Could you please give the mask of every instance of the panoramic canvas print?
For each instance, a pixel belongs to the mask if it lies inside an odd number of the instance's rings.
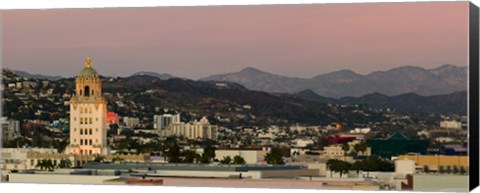
[[[424,2],[420,3],[393,3],[171,7],[30,10],[3,10],[3,41],[1,141],[1,182],[6,183],[95,184],[214,187],[424,191],[467,191],[469,186],[468,117],[468,67],[469,2]]]

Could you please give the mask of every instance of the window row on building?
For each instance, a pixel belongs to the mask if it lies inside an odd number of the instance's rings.
[[[86,108],[88,107],[80,107],[80,114],[90,114],[94,111],[92,111],[92,107]]]
[[[80,120],[80,124],[93,124],[93,118],[89,117],[91,118],[84,117],[86,118],[81,117]],[[96,118],[96,121],[98,121],[98,118]]]
[[[80,145],[93,145],[93,140],[91,139],[80,139]],[[98,139],[97,140],[96,138],[95,143],[98,144]]]
[[[80,129],[80,135],[92,135],[93,133],[93,129],[89,128],[91,129]],[[97,129],[96,127],[95,132],[98,132],[98,128]]]

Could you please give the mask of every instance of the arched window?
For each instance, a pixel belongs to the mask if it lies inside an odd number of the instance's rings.
[[[80,135],[83,135],[83,129],[80,129]]]
[[[92,135],[92,129],[89,129],[89,134]]]
[[[95,94],[93,88],[92,90],[92,94],[94,97]]]
[[[89,140],[89,145],[92,145],[92,139]]]
[[[83,95],[82,92],[82,90],[80,90],[80,96]]]
[[[83,139],[80,139],[80,145],[83,145]]]
[[[86,97],[90,96],[90,90],[89,86],[85,86],[84,91],[85,89],[85,96],[88,96]]]

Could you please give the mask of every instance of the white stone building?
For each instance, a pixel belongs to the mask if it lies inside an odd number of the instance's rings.
[[[216,139],[217,133],[217,129],[218,129],[216,125],[211,125],[206,117],[204,117],[199,121],[196,120],[192,122],[186,123],[181,122],[172,124],[168,127],[166,129],[160,130],[160,135],[163,136],[181,136],[185,137],[189,139],[195,139],[199,138],[210,139]]]
[[[72,97],[70,101],[70,143],[67,147],[66,152],[68,153],[90,155],[94,154],[109,155],[109,149],[107,146],[107,124],[106,126],[107,103],[102,93],[102,83],[100,77],[97,73],[91,66],[90,58],[88,58],[86,62],[85,67],[76,78],[76,93]]]
[[[166,114],[162,115],[154,115],[154,128],[157,129],[164,129],[171,125],[172,124],[176,124],[181,122],[180,118],[180,114],[174,114],[176,115],[169,114]]]

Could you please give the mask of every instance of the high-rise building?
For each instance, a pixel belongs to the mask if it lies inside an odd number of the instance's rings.
[[[189,139],[195,139],[199,138],[208,139],[216,139],[217,135],[217,129],[218,129],[216,125],[211,125],[206,117],[204,117],[199,121],[195,120],[191,122],[186,123],[182,122],[174,123],[170,124],[166,129],[160,130],[160,135],[163,136],[181,136],[185,137]]]
[[[12,140],[20,136],[20,122],[17,120],[8,119],[7,117],[1,117],[0,119],[0,123],[1,127],[0,131],[3,131],[3,133],[0,137],[3,137],[3,140],[7,141],[8,140]],[[2,134],[2,132],[0,132],[0,134]]]
[[[107,125],[107,115],[107,103],[102,94],[102,84],[100,76],[92,67],[90,58],[86,59],[85,66],[76,78],[76,91],[70,101],[70,143],[67,149],[67,153],[78,154],[85,154],[89,155],[96,154],[105,155],[109,154],[109,149],[107,146],[107,137],[106,133]]]
[[[180,114],[174,114],[176,115],[169,114],[166,114],[162,115],[154,115],[154,128],[157,129],[164,129],[171,125],[171,124],[180,123]]]

